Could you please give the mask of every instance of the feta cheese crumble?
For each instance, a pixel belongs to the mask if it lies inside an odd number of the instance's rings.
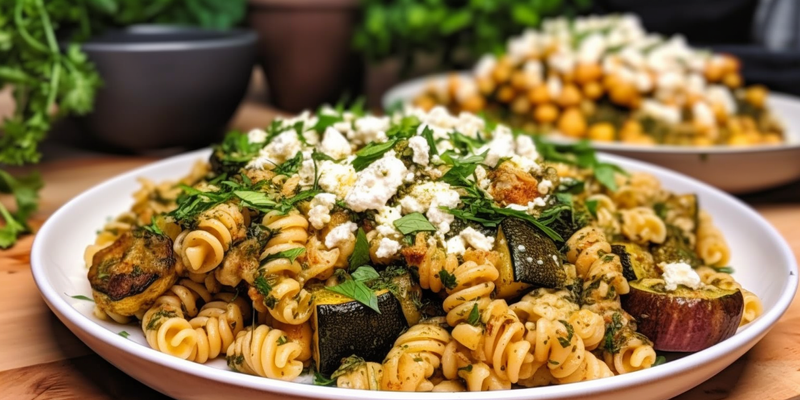
[[[325,131],[319,147],[319,151],[337,160],[342,159],[352,154],[352,149],[348,140],[337,130],[329,126]]]
[[[427,166],[429,162],[429,158],[430,146],[425,138],[421,136],[415,136],[410,138],[408,142],[408,146],[413,150],[413,154],[412,161],[417,164],[424,166]]]
[[[375,255],[379,258],[387,258],[392,256],[396,254],[402,247],[400,243],[394,240],[386,238],[381,238],[378,249],[376,251]]]
[[[677,289],[678,285],[683,285],[693,289],[698,289],[704,286],[697,272],[688,264],[684,262],[678,262],[674,263],[662,263],[658,265],[663,271],[663,278],[665,282],[665,289],[668,291],[673,291]]]
[[[471,227],[467,227],[459,233],[459,236],[464,239],[464,241],[477,250],[488,251],[492,250],[495,241],[495,237],[488,237]]]
[[[347,222],[337,226],[328,233],[325,239],[325,246],[331,249],[351,241],[355,240],[354,232],[358,229],[357,225],[352,222]]]
[[[330,213],[334,206],[336,199],[336,195],[328,193],[319,193],[311,200],[308,215],[309,223],[316,229],[321,229],[331,220]]]
[[[345,198],[346,205],[353,211],[362,212],[370,209],[377,210],[384,206],[396,193],[398,188],[403,184],[403,180],[408,171],[403,162],[397,158],[395,151],[389,151],[380,159],[372,163],[358,174],[354,187]]]

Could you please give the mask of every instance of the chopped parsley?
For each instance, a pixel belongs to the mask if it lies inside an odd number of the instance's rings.
[[[123,331],[118,332],[118,335],[122,337],[127,339],[128,338],[130,334],[127,332],[123,330]]]
[[[480,317],[480,311],[478,307],[478,303],[474,303],[470,313],[466,321],[469,325],[476,326],[480,325],[481,320]]]
[[[455,276],[451,274],[447,271],[443,269],[439,271],[439,277],[446,289],[454,289],[457,285],[457,281]]]
[[[95,302],[94,301],[92,298],[82,295],[71,295],[73,296],[67,295],[68,296],[74,299],[82,300],[91,302]]]
[[[559,336],[558,339],[559,342],[562,347],[565,348],[569,347],[573,338],[574,332],[573,326],[564,320],[559,320],[565,327],[567,331],[567,336],[565,337]]]

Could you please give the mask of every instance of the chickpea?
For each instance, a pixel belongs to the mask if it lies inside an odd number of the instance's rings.
[[[620,140],[626,142],[635,142],[638,137],[643,135],[642,130],[642,126],[638,121],[632,120],[627,120],[623,125],[620,131]]]
[[[513,113],[520,114],[526,114],[530,111],[531,107],[530,102],[526,96],[521,95],[512,101],[511,105],[511,109]]]
[[[577,108],[569,108],[563,112],[558,122],[558,129],[565,135],[573,137],[584,137],[586,133],[587,125],[584,117]]]
[[[637,93],[635,87],[632,85],[620,82],[611,88],[609,92],[609,96],[612,102],[618,105],[625,106],[630,106],[635,100]]]
[[[613,141],[615,137],[615,130],[614,126],[610,123],[606,122],[600,122],[592,125],[589,130],[588,136],[591,140],[602,141]]]
[[[436,101],[431,97],[427,95],[423,95],[418,97],[414,100],[414,105],[427,111],[431,109],[436,106]]]
[[[602,71],[601,67],[597,64],[593,63],[580,63],[576,68],[574,74],[575,81],[580,84],[585,85],[589,83],[594,82],[598,80],[602,77]]]
[[[603,88],[601,84],[597,82],[589,82],[583,86],[583,92],[584,96],[592,100],[595,100],[599,98],[603,95]]]
[[[506,62],[499,62],[495,67],[494,72],[493,70],[492,76],[497,84],[501,84],[505,83],[510,79],[511,73],[511,66]]]
[[[723,104],[718,102],[711,105],[711,109],[716,119],[720,123],[725,123],[728,118],[728,113],[726,109]]]
[[[515,93],[514,89],[507,85],[504,85],[498,89],[497,96],[498,101],[506,104],[511,102],[515,97]]]
[[[709,82],[717,82],[721,80],[725,71],[724,67],[718,63],[712,62],[707,63],[704,71],[704,75]]]
[[[552,104],[542,104],[535,107],[533,117],[538,123],[547,124],[554,122],[558,117],[558,108]]]
[[[539,85],[528,91],[528,98],[532,104],[539,105],[547,103],[550,101],[550,97],[549,92],[546,85]]]
[[[745,100],[749,103],[755,107],[760,108],[764,108],[768,92],[767,88],[761,85],[756,85],[748,87],[745,91]]]
[[[520,71],[514,71],[511,76],[511,86],[515,89],[519,91],[523,91],[527,89],[529,85],[529,81],[527,76],[524,72]]]
[[[728,140],[728,144],[732,146],[746,146],[751,144],[750,140],[747,136],[743,134],[738,134],[740,135],[735,135],[731,136]]]
[[[496,86],[493,79],[484,77],[477,79],[477,85],[479,90],[483,95],[487,95],[491,94],[494,90]]]
[[[775,133],[767,133],[763,135],[762,139],[761,139],[763,143],[768,144],[779,144],[783,142],[783,140],[781,136]]]
[[[739,72],[740,68],[740,64],[739,60],[735,57],[730,55],[724,55],[723,58],[723,64],[722,62],[723,69],[726,74]]]
[[[602,84],[606,91],[610,91],[611,89],[621,83],[621,81],[617,76],[613,75],[605,75],[602,80]]]
[[[740,87],[742,84],[742,78],[738,73],[734,72],[729,72],[724,76],[722,80],[724,84],[730,88],[734,89]]]
[[[713,142],[710,138],[706,137],[696,137],[692,140],[692,144],[695,146],[703,146],[701,147],[709,146],[713,145]]]
[[[581,101],[581,93],[575,85],[571,84],[566,84],[563,88],[557,100],[558,105],[564,108],[567,108],[577,106]]]
[[[484,109],[486,103],[484,98],[477,94],[472,96],[471,96],[462,103],[460,104],[461,108],[465,111],[471,112],[473,113],[478,112]]]
[[[633,138],[635,139],[629,142],[631,143],[645,145],[655,145],[656,143],[655,139],[652,137],[646,134],[641,134]]]

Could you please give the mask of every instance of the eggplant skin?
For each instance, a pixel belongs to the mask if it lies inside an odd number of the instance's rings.
[[[178,278],[175,269],[176,259],[173,254],[172,243],[169,237],[152,233],[142,229],[123,233],[114,243],[95,254],[88,275],[95,301],[102,310],[128,316],[148,307],[162,294],[172,286]]]
[[[730,337],[736,332],[742,315],[744,302],[741,290],[728,291],[715,297],[698,295],[684,296],[666,292],[661,293],[642,289],[632,281],[630,294],[622,297],[622,307],[637,320],[638,331],[648,337],[653,342],[655,350],[675,352],[695,352],[705,349]]]

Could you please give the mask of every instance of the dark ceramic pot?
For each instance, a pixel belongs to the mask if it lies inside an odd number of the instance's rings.
[[[239,29],[217,31],[182,27],[140,25],[117,31],[109,31],[82,44],[82,48],[97,68],[104,82],[96,97],[94,112],[78,120],[92,135],[106,144],[125,150],[142,151],[173,146],[196,147],[206,145],[220,137],[246,92],[255,60],[256,35],[252,31]]]
[[[358,17],[359,0],[250,0],[250,10],[248,14],[249,25],[259,33],[258,45],[260,60],[264,70],[272,103],[279,109],[292,112],[315,108],[324,103],[335,103],[347,94],[352,95],[359,93],[363,78],[363,65],[351,47],[352,33]]]

